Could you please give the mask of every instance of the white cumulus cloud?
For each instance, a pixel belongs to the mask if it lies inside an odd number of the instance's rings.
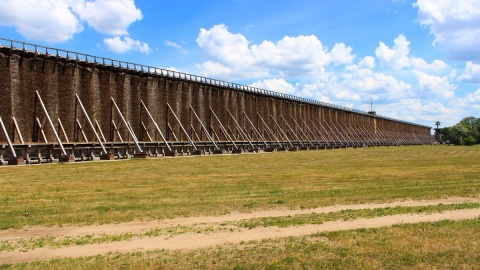
[[[95,0],[91,1],[81,0],[63,0],[69,4],[72,10],[79,15],[79,18],[87,23],[90,27],[94,28],[97,32],[114,36],[119,35],[127,35],[128,33],[127,29],[129,25],[142,18],[142,13],[135,5],[134,0]]]
[[[394,39],[394,44],[395,44],[393,48],[389,48],[384,42],[380,42],[375,52],[377,57],[383,65],[390,68],[394,70],[399,70],[406,67],[410,67],[409,50],[409,46],[410,42],[406,38],[404,35],[400,35]]]
[[[331,59],[333,63],[338,64],[349,64],[353,61],[354,57],[352,54],[352,47],[348,47],[343,43],[338,43],[336,44],[335,44],[331,51]]]
[[[293,77],[308,74],[316,74],[324,67],[331,63],[338,64],[346,64],[351,62],[355,57],[351,54],[352,48],[340,43],[336,44],[330,52],[315,35],[302,35],[295,37],[286,36],[277,42],[266,40],[258,44],[250,44],[246,37],[241,34],[230,33],[226,25],[221,24],[213,26],[211,29],[201,29],[196,41],[199,46],[202,50],[207,60],[198,66],[203,67],[204,75],[210,76],[214,75],[223,69],[224,78],[229,78],[225,72],[228,70],[232,74],[236,74],[235,78],[259,78],[273,74],[280,74],[280,76]],[[216,73],[211,73],[211,71],[216,71]]]
[[[418,122],[419,118],[423,120],[425,125],[433,126],[436,121],[440,120],[444,123],[453,123],[458,122],[459,116],[461,117],[457,111],[447,107],[442,103],[434,101],[426,101],[419,99],[412,99],[401,99],[388,104],[384,104],[374,105],[374,109],[378,112],[380,111],[394,118],[414,122]]]
[[[124,53],[131,50],[146,53],[150,52],[150,49],[148,44],[137,40],[134,40],[127,36],[124,36],[122,40],[122,38],[117,36],[117,37],[110,38],[106,38],[103,40],[107,47],[111,50],[117,53]]]
[[[455,99],[450,102],[451,103],[456,106],[467,111],[474,109],[473,111],[476,112],[476,115],[480,114],[480,89],[479,89],[474,92],[469,94],[468,94],[464,97],[459,98]]]
[[[420,90],[422,91],[424,96],[428,98],[435,98],[448,99],[453,98],[455,94],[454,92],[457,88],[457,86],[453,84],[449,81],[448,77],[444,76],[442,77],[433,75],[429,75],[423,72],[419,71],[415,71],[414,74],[418,81]]]
[[[17,32],[23,36],[29,39],[57,42],[62,42],[71,39],[75,33],[83,32],[83,27],[76,15],[72,13],[69,6],[65,1],[59,0],[11,0],[7,1],[0,1],[0,25],[5,26],[13,26]]]
[[[411,57],[410,60],[412,67],[417,70],[444,70],[450,68],[448,64],[441,60],[435,60],[431,62],[433,63],[428,64],[425,60],[421,58]]]
[[[295,87],[283,79],[266,79],[264,80],[255,82],[250,85],[250,86],[262,89],[264,89],[281,93],[288,94],[295,94],[296,90]]]
[[[292,37],[286,36],[281,40],[276,43],[269,41],[265,41],[258,45],[252,45],[251,48],[252,54],[257,65],[265,66],[271,69],[278,70],[284,74],[293,76],[314,70],[326,65],[330,62],[331,58],[326,49],[318,38],[313,35],[305,36]]]
[[[205,54],[208,59],[227,65],[249,65],[253,60],[249,50],[249,46],[248,42],[244,36],[240,34],[234,34],[230,33],[225,25],[221,24],[215,26],[208,30],[202,28],[196,40],[198,44]]]
[[[104,39],[105,44],[115,52],[125,52],[125,50],[136,50],[145,53],[150,51],[148,44],[131,39],[128,35],[128,27],[134,22],[142,19],[141,11],[135,6],[134,0],[11,0],[7,1],[0,1],[0,26],[7,26],[14,27],[16,31],[25,37],[31,39],[54,42],[63,42],[73,38],[75,34],[82,32],[85,24],[94,29],[100,33],[116,37]],[[118,38],[122,35],[123,39]]]
[[[384,42],[380,42],[375,52],[377,57],[382,64],[382,65],[395,71],[408,68],[412,68],[417,70],[428,71],[426,70],[435,71],[445,70],[451,67],[448,64],[441,60],[434,60],[431,64],[427,63],[424,59],[416,57],[410,55],[410,43],[404,35],[400,34],[397,38],[394,39],[394,46],[390,49]]]
[[[370,56],[365,56],[358,64],[358,66],[362,68],[368,68],[373,69],[375,66],[375,58]]]
[[[418,19],[419,23],[430,28],[431,33],[435,36],[435,44],[439,45],[447,51],[451,58],[458,60],[480,60],[480,48],[479,44],[480,36],[480,1],[476,0],[418,0],[414,5],[418,10]]]
[[[393,41],[392,47],[381,41],[375,50],[375,55],[359,57],[353,54],[353,48],[341,42],[336,43],[330,50],[320,39],[313,35],[286,36],[279,40],[265,40],[254,44],[241,34],[230,32],[226,25],[216,25],[209,29],[201,29],[196,40],[205,57],[205,61],[197,65],[204,75],[227,80],[249,79],[256,80],[251,86],[299,96],[356,109],[369,110],[371,99],[376,104],[374,109],[380,114],[408,121],[430,123],[440,119],[449,122],[459,115],[446,103],[454,98],[459,87],[452,81],[457,80],[472,80],[477,77],[477,65],[473,63],[467,65],[461,77],[456,75],[457,71],[444,61],[440,60],[427,61],[422,58],[411,55],[410,42],[405,35],[400,34]]]
[[[399,80],[392,76],[373,71],[374,66],[374,57],[368,56],[360,60],[358,64],[351,65],[346,67],[346,71],[341,76],[341,83],[353,93],[362,93],[364,99],[374,98],[376,100],[383,100],[383,101],[410,97],[414,96],[411,85]]]
[[[469,61],[467,61],[464,73],[459,76],[459,80],[462,81],[472,83],[480,83],[480,64],[474,64],[473,62]]]

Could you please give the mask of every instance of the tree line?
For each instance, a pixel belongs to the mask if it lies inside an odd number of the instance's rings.
[[[443,142],[451,144],[460,145],[472,145],[480,143],[480,118],[476,118],[472,116],[463,118],[460,122],[453,126],[449,127],[445,127],[440,130],[441,137]]]

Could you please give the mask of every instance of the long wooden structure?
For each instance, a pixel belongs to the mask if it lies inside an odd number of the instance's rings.
[[[251,151],[271,151],[422,144],[434,143],[429,127],[321,102],[238,84],[173,71],[10,40],[0,39],[0,164],[16,164],[82,160],[156,156],[160,155],[199,154]]]

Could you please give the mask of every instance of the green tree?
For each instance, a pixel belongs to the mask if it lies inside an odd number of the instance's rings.
[[[476,118],[472,116],[463,118],[460,122],[455,125],[451,127],[446,127],[441,129],[440,133],[442,136],[444,142],[448,142],[457,145],[461,145],[466,144],[471,145],[476,143],[480,143],[480,118]]]
[[[471,116],[470,117],[466,117],[461,120],[460,123],[467,127],[470,130],[475,130],[477,129],[476,125],[477,119],[475,117]]]
[[[474,145],[476,142],[475,138],[474,137],[470,135],[471,136],[469,136],[463,140],[464,144],[470,146]]]
[[[451,127],[445,127],[440,130],[441,137],[442,135],[442,140],[446,143],[453,143],[454,139],[453,132],[452,130],[454,129]]]

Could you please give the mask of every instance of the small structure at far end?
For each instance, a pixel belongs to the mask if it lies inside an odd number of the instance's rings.
[[[436,128],[434,128],[434,138],[438,141],[436,142],[440,143],[442,142],[441,137],[440,131],[441,129],[439,127],[441,123],[438,120],[435,122]]]

